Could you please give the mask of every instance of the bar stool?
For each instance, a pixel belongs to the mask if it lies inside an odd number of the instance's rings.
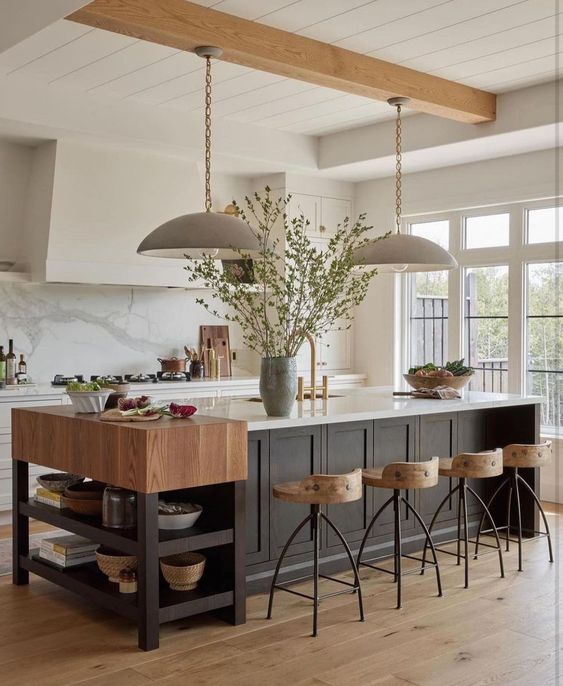
[[[518,542],[518,571],[523,571],[522,562],[522,555],[523,531],[532,535],[525,540],[536,540],[541,537],[547,537],[550,563],[554,561],[550,531],[544,510],[535,492],[518,472],[518,468],[538,468],[546,465],[551,461],[552,453],[552,446],[551,441],[546,441],[540,444],[510,444],[503,449],[503,463],[505,468],[509,468],[511,472],[501,483],[488,501],[487,507],[491,510],[491,505],[497,496],[505,486],[509,485],[507,519],[507,524],[503,526],[497,526],[497,531],[506,530],[506,551],[509,551],[510,542]],[[525,489],[531,494],[538,508],[544,522],[545,532],[522,528],[521,508],[519,484],[523,485]],[[510,538],[511,522],[511,506],[513,490],[515,495],[517,515],[518,539]],[[477,557],[481,534],[488,534],[491,530],[482,530],[484,519],[484,515],[480,522],[476,542],[475,557]]]
[[[402,557],[425,563],[422,559],[402,552],[402,544],[400,508],[402,502],[411,511],[422,528],[426,538],[426,542],[430,547],[434,557],[434,562],[428,564],[435,567],[438,592],[439,597],[443,595],[438,561],[432,540],[429,531],[420,515],[408,500],[401,494],[401,490],[428,488],[436,486],[438,482],[438,459],[420,462],[396,462],[388,464],[383,468],[375,469],[368,469],[363,471],[363,483],[368,486],[378,488],[393,489],[393,494],[376,513],[367,528],[358,553],[357,564],[391,574],[397,584],[397,609],[402,606],[401,594],[402,590],[402,576],[420,571],[420,568],[402,571]],[[378,566],[371,563],[390,557],[387,555],[373,558],[363,563],[362,558],[367,539],[378,518],[392,502],[394,511],[394,570],[389,570]]]
[[[330,519],[321,511],[320,506],[326,504],[340,504],[362,499],[362,473],[360,468],[350,473],[339,475],[312,475],[299,482],[287,482],[273,486],[273,495],[278,499],[294,503],[304,503],[312,506],[311,513],[298,525],[289,538],[284,547],[277,563],[270,591],[267,619],[271,619],[275,588],[309,599],[313,601],[313,636],[317,637],[318,607],[321,600],[345,593],[358,593],[360,621],[364,621],[364,614],[359,573],[350,549],[342,534]],[[313,583],[313,592],[312,596],[287,588],[286,584],[310,579],[311,575],[289,582],[277,583],[282,563],[289,547],[299,532],[310,521],[312,525],[314,550]],[[354,583],[319,573],[320,534],[320,526],[323,519],[340,540],[347,554],[354,576]],[[319,595],[319,579],[330,580],[349,587],[343,590]]]
[[[456,556],[458,566],[464,558],[464,587],[469,588],[469,558],[468,547],[470,542],[469,535],[467,504],[467,495],[471,494],[483,508],[484,516],[488,517],[497,542],[496,546],[484,543],[482,545],[498,550],[501,578],[505,577],[502,551],[498,531],[488,508],[482,499],[467,483],[467,479],[478,479],[494,477],[502,474],[503,468],[503,454],[501,449],[490,451],[485,451],[478,453],[462,453],[452,458],[439,458],[439,476],[458,479],[458,484],[452,488],[440,504],[434,515],[429,528],[430,533],[439,514],[445,504],[455,493],[459,491],[458,509],[457,538],[441,542],[442,545],[457,541],[457,551],[455,552],[436,546],[437,551]],[[424,574],[427,548],[425,543],[423,554],[423,568],[420,574]],[[463,540],[465,553],[461,554],[461,544]],[[463,521],[463,539],[461,532]]]

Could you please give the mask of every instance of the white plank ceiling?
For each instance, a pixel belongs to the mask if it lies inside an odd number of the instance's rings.
[[[457,81],[499,93],[551,80],[560,74],[557,3],[552,0],[194,0],[200,4],[209,7]],[[202,62],[195,55],[61,20],[0,55],[0,73],[15,78],[36,79],[55,88],[63,88],[104,98],[131,99],[153,106],[193,111],[202,109]],[[387,104],[226,63],[214,64],[214,116],[282,130],[319,135],[393,117]]]

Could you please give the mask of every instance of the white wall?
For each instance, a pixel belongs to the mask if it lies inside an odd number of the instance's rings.
[[[30,175],[33,150],[28,147],[5,141],[0,141],[0,260],[16,261],[19,257],[20,243],[19,239],[23,225],[26,194]]]
[[[403,180],[403,216],[551,197],[562,192],[557,188],[555,175],[557,156],[557,150],[548,150],[406,175]],[[368,384],[394,384],[395,340],[393,335],[395,323],[395,311],[398,306],[398,290],[396,283],[400,277],[385,274],[375,277],[366,300],[358,309],[355,340],[356,372],[368,373]],[[374,235],[380,235],[394,226],[395,199],[394,178],[377,179],[356,184],[355,208],[357,213],[367,212],[368,223],[374,225]]]

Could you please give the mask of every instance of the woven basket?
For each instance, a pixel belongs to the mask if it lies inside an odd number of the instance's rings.
[[[473,376],[472,374],[460,376],[438,377],[419,376],[408,374],[403,374],[403,377],[408,384],[413,388],[417,390],[423,388],[428,388],[432,389],[438,386],[447,386],[459,390],[463,388],[469,383]]]
[[[119,583],[119,576],[121,571],[125,569],[136,570],[137,566],[137,556],[125,555],[121,553],[104,548],[101,548],[96,551],[96,559],[99,569],[108,577],[110,582]]]
[[[186,591],[195,589],[204,572],[206,560],[205,556],[199,553],[193,552],[187,552],[168,556],[160,559],[160,565],[162,573],[172,590],[179,591]]]

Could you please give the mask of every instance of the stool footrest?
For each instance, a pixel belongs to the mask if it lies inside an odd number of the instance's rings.
[[[533,529],[526,528],[522,528],[522,533],[527,533],[532,535],[525,538],[522,538],[522,542],[526,542],[536,540],[542,537],[547,537],[549,534],[546,532]],[[504,531],[508,529],[508,525],[502,525],[497,527],[497,531]],[[481,535],[486,535],[492,532],[492,529],[488,529],[484,530],[481,530]],[[519,539],[514,539],[509,537],[509,541],[517,543]],[[511,525],[510,530],[517,528]],[[485,545],[480,542],[479,545]],[[503,540],[507,540],[503,536]]]
[[[344,580],[326,575],[319,574],[319,578],[329,580],[346,586],[350,588],[328,593],[317,596],[317,597],[303,593],[287,587],[288,584],[294,584],[303,581],[310,580],[314,577],[311,575],[281,583],[277,583],[272,587],[313,601],[317,600],[319,601],[331,597],[349,593],[355,593],[359,588],[359,586]]]

